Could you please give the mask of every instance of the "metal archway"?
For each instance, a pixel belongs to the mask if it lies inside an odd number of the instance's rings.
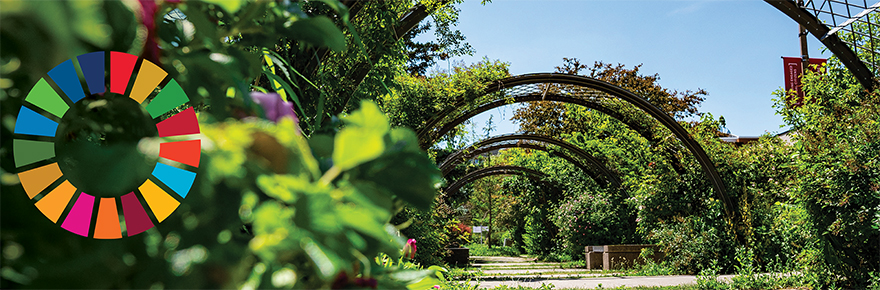
[[[606,105],[596,100],[584,99],[552,93],[545,94],[533,94],[502,99],[483,104],[466,112],[452,121],[447,123],[437,131],[432,133],[425,130],[419,131],[419,136],[420,140],[435,140],[446,134],[452,130],[458,125],[483,112],[506,105],[510,104],[511,102],[518,103],[537,101],[553,101],[574,104],[590,108],[605,114],[621,122],[650,142],[654,143],[660,141],[650,128],[641,124],[637,120],[613,110]],[[680,152],[672,148],[668,148],[667,157],[669,162],[678,173],[684,173],[683,167],[677,159],[672,157]],[[435,125],[442,119],[438,118],[428,123]],[[454,112],[450,110],[450,114]]]
[[[565,154],[557,153],[556,156],[565,159],[579,167],[593,179],[604,186],[611,185],[617,188],[621,188],[621,183],[619,177],[605,166],[602,162],[590,154],[578,147],[570,143],[547,136],[532,134],[512,134],[492,137],[473,144],[451,154],[440,163],[441,172],[444,176],[450,172],[454,166],[474,156],[495,150],[505,148],[526,148],[540,150],[553,154],[557,152],[547,147],[532,143],[524,143],[518,141],[536,141],[542,143],[554,145],[574,154],[589,163],[589,166]]]
[[[631,104],[647,113],[665,127],[670,130],[695,157],[711,183],[718,199],[723,202],[726,215],[734,220],[734,205],[727,196],[724,183],[711,160],[696,140],[670,116],[646,100],[624,89],[609,83],[583,76],[557,73],[537,73],[509,77],[490,84],[476,96],[470,95],[459,99],[456,104],[438,115],[419,131],[419,136],[424,148],[433,144],[436,138],[422,139],[429,136],[442,136],[432,133],[439,122],[446,118],[458,108],[464,107],[479,97],[486,96],[508,89],[520,87],[526,87],[524,94],[517,90],[522,95],[530,95],[542,91],[546,94],[550,89],[552,85],[559,86],[554,88],[554,93],[561,95],[581,96],[588,94],[619,99]],[[507,96],[503,95],[497,99],[509,99],[516,96]]]
[[[469,173],[459,179],[444,190],[446,194],[458,192],[463,186],[471,182],[485,177],[499,175],[522,175],[543,182],[547,177],[547,175],[541,172],[529,168],[517,166],[501,165],[502,166],[497,166],[482,168]]]
[[[803,27],[824,44],[845,66],[857,79],[864,88],[870,90],[878,87],[874,74],[868,67],[865,62],[858,57],[857,50],[863,50],[872,58],[866,61],[876,70],[880,65],[880,52],[875,48],[862,45],[855,41],[847,41],[838,36],[838,31],[847,31],[851,33],[857,33],[852,28],[852,24],[859,23],[868,25],[869,29],[880,29],[880,25],[871,22],[866,16],[877,11],[880,6],[880,2],[868,6],[866,0],[859,3],[851,3],[847,0],[831,0],[815,1],[809,0],[800,5],[796,2],[791,0],[764,0],[769,4],[785,14]],[[820,16],[831,20],[832,27],[824,24]],[[873,36],[869,34],[869,42],[873,42]],[[839,7],[835,13],[834,7]],[[854,14],[854,10],[860,12]]]
[[[536,150],[547,152],[552,157],[556,157],[564,159],[577,167],[600,185],[606,187],[609,185],[606,179],[604,178],[591,167],[578,160],[551,148],[546,147],[542,144],[520,143],[500,143],[502,144],[479,148],[469,154],[464,158],[454,163],[460,163],[465,160],[496,150],[514,148],[520,148]],[[444,176],[453,170],[455,164],[452,164],[452,166],[445,168],[448,172],[444,173]]]
[[[539,101],[551,101],[569,103],[578,105],[598,111],[620,121],[646,139],[653,142],[658,139],[649,128],[638,123],[633,119],[617,112],[598,101],[578,98],[552,93],[554,94],[532,94],[497,100],[483,104],[466,112],[444,126],[439,131],[433,132],[419,132],[425,134],[431,134],[431,136],[418,136],[421,137],[429,137],[425,139],[436,139],[452,130],[457,125],[475,116],[492,109],[507,105],[511,103],[521,103]],[[438,119],[432,125],[436,126],[437,122],[442,121]]]

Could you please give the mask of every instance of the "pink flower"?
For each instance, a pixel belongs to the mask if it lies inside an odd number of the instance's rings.
[[[439,289],[442,288],[438,285],[434,285],[433,288],[435,289]]]
[[[277,93],[250,92],[250,96],[253,101],[261,106],[264,110],[266,119],[277,123],[281,118],[289,117],[293,119],[296,124],[299,121],[293,109],[293,103],[284,101]]]
[[[414,239],[409,239],[406,243],[403,248],[403,256],[406,257],[408,256],[411,259],[413,259],[416,253],[416,240]]]
[[[157,13],[159,9],[155,0],[141,0],[139,1],[141,8],[141,24],[146,28],[147,32],[146,40],[144,44],[144,49],[141,55],[144,58],[156,64],[160,64],[159,59],[159,46],[157,41],[158,37],[155,19]]]

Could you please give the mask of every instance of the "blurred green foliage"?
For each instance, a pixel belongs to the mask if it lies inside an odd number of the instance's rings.
[[[404,240],[388,221],[406,205],[424,211],[432,206],[440,172],[419,146],[412,130],[392,127],[375,102],[354,102],[360,110],[326,119],[304,116],[298,124],[287,118],[277,124],[249,117],[263,113],[249,98],[250,90],[279,91],[301,111],[312,100],[336,98],[291,67],[292,58],[280,58],[275,49],[327,49],[341,53],[361,44],[355,33],[346,35],[339,26],[351,28],[346,7],[333,0],[304,3],[285,1],[205,1],[165,2],[149,15],[153,2],[72,1],[4,1],[0,20],[2,129],[2,234],[2,263],[0,288],[296,288],[429,288],[442,282],[442,269],[435,267],[424,270],[384,264],[374,259],[382,253],[397,257]],[[153,48],[160,48],[159,59],[152,59],[180,83],[199,113],[203,151],[197,180],[187,199],[164,222],[140,235],[120,240],[96,240],[77,236],[60,229],[36,210],[18,183],[10,152],[15,117],[29,88],[56,64],[85,52],[109,50],[140,54]],[[157,26],[142,25],[146,16],[155,18]],[[261,75],[274,81],[266,86],[258,81]],[[446,11],[442,3],[435,3],[432,9]],[[300,89],[301,82],[308,83],[311,89]],[[366,13],[387,13],[379,8]],[[401,12],[410,6],[400,3]]]
[[[258,288],[272,287],[323,288],[357,283],[356,278],[375,279],[381,288],[404,287],[394,277],[399,274],[371,266],[372,258],[382,253],[397,255],[404,241],[389,223],[392,215],[401,209],[404,204],[430,204],[439,173],[430,160],[415,145],[411,130],[359,126],[358,121],[368,121],[372,124],[387,122],[375,104],[364,102],[361,109],[345,119],[346,126],[331,138],[334,142],[328,145],[335,153],[339,147],[355,146],[361,141],[343,138],[352,135],[380,140],[374,145],[379,153],[366,157],[356,154],[332,154],[333,166],[323,172],[319,167],[320,160],[329,156],[314,156],[306,139],[296,133],[293,122],[283,121],[277,125],[264,122],[245,122],[231,121],[202,127],[204,133],[217,147],[205,151],[211,163],[205,168],[214,188],[227,188],[227,194],[243,192],[242,204],[238,211],[241,221],[247,224],[246,232],[253,235],[247,246],[258,259],[244,286]],[[400,167],[423,168],[423,179],[408,182],[405,188],[390,186],[379,180],[401,180],[409,176],[420,176],[409,171],[406,176],[383,169]],[[279,271],[296,274],[289,284],[279,285],[272,277]],[[289,165],[282,172],[277,172],[268,164],[279,162]],[[245,160],[237,166],[228,166],[235,160]],[[225,143],[234,145],[218,146]]]

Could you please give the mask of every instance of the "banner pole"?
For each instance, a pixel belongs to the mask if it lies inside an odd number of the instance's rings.
[[[802,63],[801,69],[799,78],[805,74],[810,64],[807,42],[807,33],[805,28],[803,25],[799,25],[799,34]],[[803,0],[798,0],[798,6],[803,7]]]

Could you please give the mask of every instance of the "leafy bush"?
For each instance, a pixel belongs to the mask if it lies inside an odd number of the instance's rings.
[[[725,256],[722,250],[729,247],[733,242],[731,238],[717,227],[713,226],[714,222],[708,222],[699,217],[692,216],[677,219],[674,223],[663,224],[651,233],[653,238],[659,240],[659,244],[665,255],[665,261],[679,272],[688,273],[697,273],[713,261],[723,260]]]
[[[656,254],[652,248],[643,248],[639,255],[639,262],[645,262],[637,264],[634,268],[636,275],[652,276],[661,275],[672,275],[676,273],[676,269],[672,267],[670,263],[665,261],[657,263],[651,258]]]
[[[414,262],[423,265],[443,265],[446,252],[447,237],[437,231],[435,225],[438,219],[433,213],[433,211],[421,211],[406,207],[396,215],[390,222],[403,228],[399,232],[404,236],[417,240],[417,249]]]
[[[447,242],[446,246],[450,248],[456,248],[466,244],[470,243],[471,239],[471,228],[465,225],[456,219],[450,219],[445,222],[441,235],[444,236]]]
[[[553,252],[557,245],[554,240],[554,235],[552,232],[552,223],[549,219],[549,213],[541,208],[535,209],[525,217],[524,232],[522,235],[523,247],[528,255],[532,255],[545,256]]]
[[[634,217],[620,201],[620,198],[610,198],[601,192],[586,192],[568,198],[562,202],[552,216],[553,221],[559,229],[558,238],[562,244],[562,250],[564,254],[575,259],[581,259],[586,246],[595,245],[604,245],[623,244],[633,240],[634,230]]]
[[[815,287],[838,286],[860,288],[867,287],[870,279],[869,273],[880,270],[880,253],[877,246],[880,239],[876,218],[880,208],[880,91],[866,91],[836,58],[831,58],[820,74],[809,74],[804,77],[804,106],[793,106],[786,92],[777,91],[776,107],[787,123],[792,126],[795,152],[791,155],[797,175],[789,191],[794,201],[808,213],[808,239],[798,246],[802,248],[799,264],[817,279]],[[863,27],[862,33],[879,33]],[[878,15],[871,15],[873,21],[877,20]]]

